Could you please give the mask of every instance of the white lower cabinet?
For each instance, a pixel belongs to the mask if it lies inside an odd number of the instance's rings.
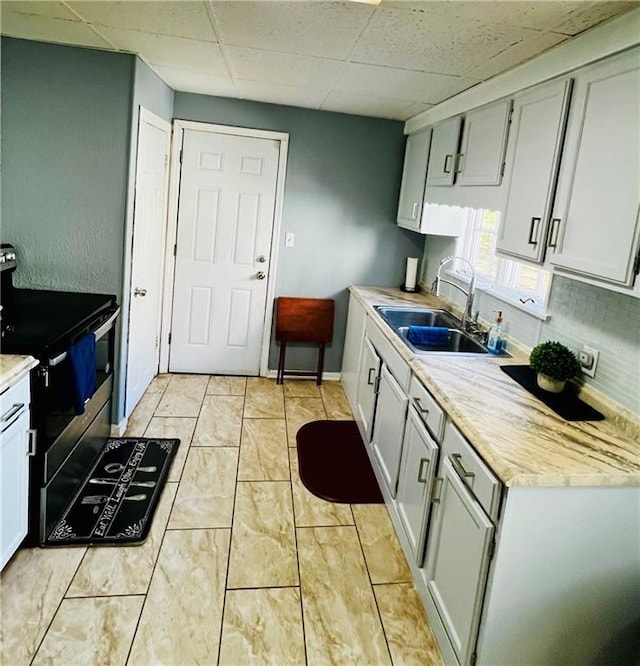
[[[370,443],[373,432],[374,414],[376,405],[378,378],[380,372],[381,360],[369,339],[365,336],[360,355],[355,411],[356,420],[364,431],[366,441]]]
[[[439,446],[427,430],[414,406],[410,406],[406,423],[396,501],[397,510],[404,529],[415,561],[421,561],[431,505],[431,495],[438,457]]]
[[[383,364],[380,377],[378,393],[378,401],[375,416],[375,424],[372,441],[372,446],[380,468],[381,472],[391,496],[395,498],[408,402],[408,398],[398,383],[391,374],[387,367]]]
[[[25,537],[28,529],[29,437],[29,407],[30,401],[29,374],[4,392],[0,397],[0,421],[2,429],[0,436],[0,569],[4,568]]]
[[[433,515],[424,565],[424,575],[430,599],[443,625],[458,660],[462,664],[471,663],[477,637],[490,558],[490,550],[495,528],[452,463],[450,458],[444,458],[439,471],[442,487]]]

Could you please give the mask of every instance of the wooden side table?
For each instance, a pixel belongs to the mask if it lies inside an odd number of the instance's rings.
[[[285,375],[300,376],[316,376],[316,384],[321,385],[324,360],[325,345],[332,340],[335,304],[333,299],[280,297],[276,299],[276,341],[280,341],[280,351],[277,375],[277,384],[282,384]],[[286,347],[288,342],[310,342],[319,344],[317,372],[303,371],[285,371],[285,365]]]

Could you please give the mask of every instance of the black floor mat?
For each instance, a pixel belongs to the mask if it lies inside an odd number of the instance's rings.
[[[176,439],[114,438],[108,440],[89,474],[45,541],[48,546],[64,546],[80,544],[96,544],[129,545],[143,542],[147,537],[155,510],[180,441]]]

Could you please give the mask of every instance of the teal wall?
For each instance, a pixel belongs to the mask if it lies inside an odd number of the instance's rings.
[[[170,122],[173,108],[173,92],[136,56],[8,38],[1,38],[2,71],[2,190],[0,240],[16,245],[19,264],[15,276],[16,286],[116,294],[122,307],[118,340],[116,389],[114,399],[114,423],[124,417],[124,383],[127,353],[128,305],[138,111],[140,103]]]
[[[423,236],[397,228],[395,220],[404,150],[403,123],[392,121],[247,101],[175,92],[174,118],[289,133],[289,147],[279,259],[275,290],[276,295],[336,298],[336,319],[333,344],[326,350],[325,371],[340,372],[348,301],[347,287],[351,284],[398,285],[402,284],[407,256],[422,256]],[[287,368],[292,369],[314,369],[316,361],[316,348],[303,347],[287,350]],[[272,340],[269,367],[273,369],[277,367],[277,347]],[[284,247],[285,232],[295,233],[295,248]]]
[[[2,165],[1,240],[17,246],[19,267],[15,275],[18,286],[122,294],[124,222],[127,191],[134,56],[6,38],[1,43],[2,67]]]

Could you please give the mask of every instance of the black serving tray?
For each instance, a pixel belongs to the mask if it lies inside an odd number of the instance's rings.
[[[561,417],[568,421],[598,421],[606,419],[603,414],[583,401],[572,391],[572,387],[566,386],[564,391],[560,393],[553,393],[543,390],[537,385],[535,372],[527,365],[502,365],[500,369],[530,393],[536,397]]]

